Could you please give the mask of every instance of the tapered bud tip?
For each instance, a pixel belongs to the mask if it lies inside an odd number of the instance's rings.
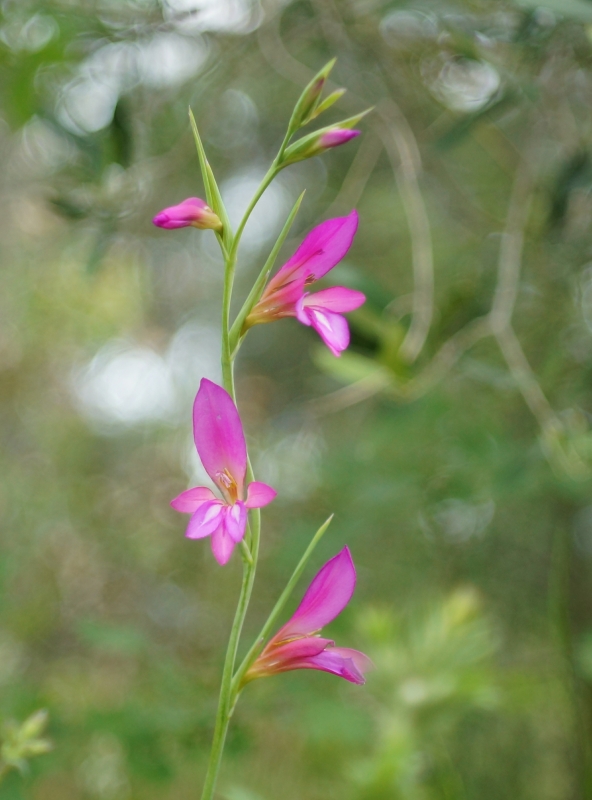
[[[357,130],[336,128],[328,131],[321,135],[319,142],[320,146],[324,148],[329,148],[341,145],[360,135],[361,131]]]
[[[201,229],[212,229],[218,231],[222,231],[222,224],[219,218],[205,202],[199,198],[188,198],[177,205],[165,208],[153,218],[153,224],[164,229],[173,229],[191,226]]]

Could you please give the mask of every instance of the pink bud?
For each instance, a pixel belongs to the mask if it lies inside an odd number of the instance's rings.
[[[361,131],[357,130],[347,129],[335,128],[325,132],[325,133],[320,136],[318,144],[323,149],[331,148],[343,144],[360,135]]]
[[[188,198],[177,205],[165,208],[154,217],[153,224],[161,228],[172,229],[191,226],[201,229],[212,229],[218,231],[222,231],[222,224],[219,218],[205,202],[197,197]]]

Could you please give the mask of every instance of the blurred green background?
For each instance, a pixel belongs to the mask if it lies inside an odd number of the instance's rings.
[[[340,643],[368,651],[377,666],[363,689],[318,672],[291,673],[249,685],[235,713],[219,787],[223,800],[577,800],[592,797],[592,396],[592,2],[585,0],[51,0],[4,0],[0,4],[0,520],[0,696],[5,762],[18,725],[39,708],[48,709],[52,751],[9,773],[0,790],[6,800],[182,800],[198,796],[211,738],[222,659],[240,579],[240,559],[221,570],[205,543],[184,540],[185,519],[168,508],[169,499],[202,477],[191,441],[190,408],[201,376],[218,379],[221,264],[212,232],[156,230],[150,220],[160,208],[203,193],[186,111],[191,104],[232,219],[239,217],[281,141],[293,104],[313,72],[337,55],[332,81],[349,92],[329,114],[335,120],[375,104],[357,140],[320,158],[288,168],[265,194],[244,235],[237,281],[237,304],[245,295],[298,193],[307,190],[285,257],[315,222],[359,208],[361,224],[353,249],[329,278],[365,290],[369,303],[351,316],[352,347],[339,361],[326,354],[312,331],[290,320],[252,330],[237,364],[239,402],[260,477],[279,489],[279,499],[263,513],[262,562],[246,633],[254,635],[316,528],[334,510],[336,518],[308,568],[307,577],[347,542],[358,567],[357,596],[328,632]]]

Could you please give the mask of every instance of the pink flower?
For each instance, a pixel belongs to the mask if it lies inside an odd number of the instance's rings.
[[[373,664],[362,652],[347,648],[335,647],[332,640],[321,638],[318,634],[322,628],[340,614],[351,598],[355,589],[356,575],[349,548],[345,548],[323,566],[311,583],[294,615],[269,642],[245,675],[244,682],[282,672],[300,669],[314,669],[331,673],[357,684],[365,684],[364,674]]]
[[[312,294],[305,292],[306,288],[325,275],[346,255],[353,241],[358,225],[358,216],[355,210],[347,216],[328,220],[315,228],[309,233],[295,253],[270,281],[258,303],[254,307],[247,318],[245,328],[287,317],[295,317],[302,323],[315,329],[334,355],[338,356],[349,345],[349,329],[346,321],[340,314],[354,310],[363,304],[366,298],[361,292],[343,287],[334,287]]]
[[[199,198],[191,197],[174,206],[166,208],[157,214],[153,220],[153,224],[161,228],[172,229],[191,226],[201,229],[213,229],[217,231],[222,231],[222,224],[219,218],[205,202]]]
[[[244,498],[244,485],[247,463],[247,452],[241,420],[233,400],[223,388],[206,379],[202,379],[193,407],[194,440],[198,454],[205,469],[220,490],[224,499],[218,499],[208,487],[198,487],[187,490],[173,500],[170,505],[179,512],[192,514],[186,533],[187,538],[197,539],[212,535],[212,553],[222,566],[229,560],[234,548],[244,538],[248,509],[264,507],[276,497],[276,491],[266,484],[256,481],[249,484]]]

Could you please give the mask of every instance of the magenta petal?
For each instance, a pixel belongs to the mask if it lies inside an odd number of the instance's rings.
[[[262,482],[255,481],[250,483],[247,489],[247,498],[245,504],[246,508],[260,508],[265,506],[272,502],[277,495],[277,492],[270,486]]]
[[[310,323],[320,336],[323,341],[334,355],[339,357],[342,351],[348,347],[350,339],[348,323],[344,317],[336,313],[315,308],[307,308]]]
[[[305,305],[306,298],[308,297],[308,293],[304,293],[295,306],[295,312],[297,320],[302,324],[308,326],[312,326],[312,317],[309,311]]]
[[[360,668],[362,662],[362,658],[369,662],[369,659],[357,651],[351,650],[347,648],[327,648],[321,653],[308,659],[301,661],[296,668],[304,668],[315,669],[328,672],[336,675],[356,684],[361,685],[365,683],[364,675]],[[367,667],[364,661],[364,668],[368,668]],[[356,657],[354,661],[353,653]]]
[[[205,469],[224,494],[228,496],[229,485],[233,480],[236,485],[238,497],[242,497],[242,492],[247,460],[246,444],[239,414],[231,397],[222,387],[204,378],[201,382],[194,404],[193,413],[194,439],[199,456]]]
[[[176,510],[183,513],[192,513],[196,511],[203,502],[215,499],[213,492],[209,488],[203,487],[195,487],[184,492],[179,495],[170,502],[170,505]]]
[[[194,222],[200,218],[204,208],[207,208],[207,204],[199,198],[188,198],[181,203],[164,209],[154,217],[153,222],[156,226],[168,229],[173,229],[190,226]]]
[[[225,565],[230,558],[236,544],[226,530],[226,526],[223,524],[216,529],[212,535],[211,544],[214,556],[220,565]]]
[[[325,221],[311,231],[291,258],[278,272],[270,282],[269,290],[284,283],[292,277],[301,276],[305,278],[311,277],[317,280],[329,271],[345,256],[352,244],[358,225],[358,214],[354,209],[348,216],[335,218]]]
[[[232,505],[226,507],[225,512],[224,521],[226,533],[230,536],[235,543],[239,543],[244,538],[247,516],[247,511],[244,503],[240,501]]]
[[[218,526],[222,523],[223,518],[224,506],[220,500],[204,501],[190,519],[186,533],[186,538],[196,539],[203,538],[213,533]]]
[[[319,143],[322,147],[329,148],[341,145],[360,135],[361,131],[352,129],[344,129],[336,128],[331,130],[330,130],[320,136]]]
[[[335,618],[345,607],[351,598],[355,589],[356,579],[355,569],[349,548],[345,547],[342,551],[326,563],[316,575],[293,616],[273,638],[274,643],[293,636],[312,634],[319,630]]]
[[[328,646],[333,644],[332,640],[311,636],[292,640],[285,644],[277,646],[273,646],[264,652],[262,660],[266,660],[269,663],[277,664],[278,672],[280,668],[280,663],[288,662],[295,659],[307,658],[318,655]]]
[[[366,298],[362,292],[339,286],[335,286],[306,296],[303,301],[305,307],[331,311],[341,313],[352,311],[358,308],[365,302]]]

